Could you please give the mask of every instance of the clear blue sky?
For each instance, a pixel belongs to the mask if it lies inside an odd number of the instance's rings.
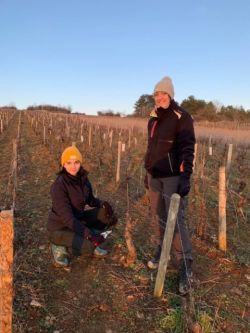
[[[176,93],[175,99],[179,102],[191,95],[207,101],[216,101],[224,105],[242,106],[246,109],[250,109],[250,0],[244,0],[101,0],[0,0],[0,105],[8,105],[12,103],[20,109],[35,104],[45,104],[71,106],[73,112],[83,112],[90,114],[109,109],[128,114],[133,112],[134,103],[143,94],[151,94],[156,81],[167,75],[172,77]]]

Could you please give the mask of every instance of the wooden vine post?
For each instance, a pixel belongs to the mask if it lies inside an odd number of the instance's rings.
[[[12,333],[12,300],[13,296],[12,285],[13,277],[12,279],[13,256],[13,210],[0,211],[0,333]]]
[[[174,193],[171,197],[170,205],[168,215],[164,236],[159,264],[154,291],[154,295],[155,297],[159,297],[162,295],[167,267],[168,262],[172,243],[175,226],[180,202],[180,195],[176,193]]]
[[[120,173],[121,159],[122,143],[121,141],[118,141],[118,150],[117,163],[116,178],[116,182],[119,182],[120,180]]]
[[[198,148],[198,144],[196,142],[195,144],[194,148],[194,152],[193,167],[194,170],[196,162]]]
[[[109,147],[113,146],[112,145],[113,134],[113,130],[111,130],[109,134],[109,139],[110,139],[109,143]]]
[[[212,138],[210,135],[209,140],[209,156],[212,156],[213,152],[212,151]]]
[[[226,170],[229,171],[231,164],[232,154],[233,148],[233,144],[229,144],[228,150],[227,161]]]
[[[43,129],[43,144],[46,145],[46,127],[44,124]]]
[[[89,131],[88,142],[89,148],[91,146],[92,136],[92,128],[90,124],[89,126]]]
[[[227,247],[226,228],[226,181],[225,168],[224,166],[219,168],[219,233],[218,237],[219,243],[219,249],[225,251],[226,251]]]

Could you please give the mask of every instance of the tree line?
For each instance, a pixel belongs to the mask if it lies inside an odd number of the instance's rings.
[[[245,110],[242,106],[238,107],[232,106],[233,105],[223,106],[217,105],[213,102],[207,102],[201,99],[197,99],[192,95],[185,99],[181,102],[180,106],[189,112],[193,117],[197,121],[205,120],[210,121],[238,121],[242,122],[246,121],[250,121],[250,110]],[[134,106],[134,111],[132,116],[139,117],[148,117],[150,113],[154,106],[154,100],[152,95],[144,94],[137,100]]]
[[[180,106],[189,112],[193,117],[197,121],[210,121],[214,122],[219,121],[229,121],[246,122],[250,121],[250,110],[245,110],[242,106],[238,107],[230,105],[226,106],[215,104],[217,103],[211,101],[207,102],[202,99],[197,99],[192,95],[180,102]],[[154,106],[154,102],[153,95],[143,94],[139,98],[134,105],[134,109],[133,113],[129,115],[125,115],[118,112],[114,112],[113,110],[98,111],[97,114],[99,116],[110,116],[119,117],[123,116],[132,117],[148,117]],[[50,105],[44,104],[46,105],[37,105],[29,106],[26,110],[43,110],[55,113],[55,112],[62,113],[72,113],[71,107],[57,106]],[[12,106],[0,106],[0,110],[10,110],[17,109],[16,107],[11,105]],[[73,112],[76,114],[85,114],[83,113]]]

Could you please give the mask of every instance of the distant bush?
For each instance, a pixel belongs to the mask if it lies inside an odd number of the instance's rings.
[[[37,105],[33,106],[30,106],[26,109],[30,111],[35,110],[43,110],[55,113],[67,113],[67,114],[71,113],[71,108],[69,107],[56,106],[50,105]]]
[[[1,108],[0,106],[0,110],[5,111],[9,111],[7,110],[11,111],[16,110],[18,109],[14,106],[2,106]]]
[[[99,111],[97,112],[98,116],[110,116],[117,117],[121,117],[121,114],[119,112],[115,113],[115,112],[111,110],[106,110],[108,111]]]

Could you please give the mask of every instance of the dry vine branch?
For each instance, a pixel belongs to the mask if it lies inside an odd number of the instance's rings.
[[[133,224],[131,216],[130,216],[128,212],[126,218],[126,223],[124,235],[128,251],[128,253],[126,257],[123,261],[124,266],[126,267],[130,266],[136,261],[137,257],[136,249],[133,242],[132,238],[132,234]]]

